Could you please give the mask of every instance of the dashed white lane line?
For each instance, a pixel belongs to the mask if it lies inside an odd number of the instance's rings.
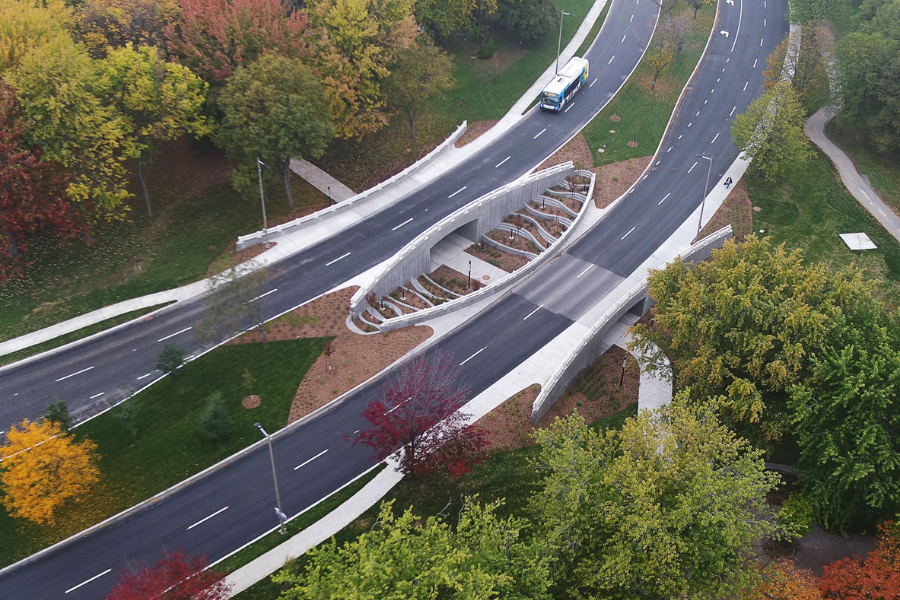
[[[539,132],[539,133],[535,135],[533,139],[536,139],[546,131],[546,127]]]
[[[620,43],[623,43],[625,40],[627,36],[627,34],[625,34],[622,39]]]
[[[104,395],[104,391],[89,397],[89,399],[94,399]]]
[[[611,63],[615,57],[615,55],[613,55],[608,62],[608,64],[612,64]]]
[[[569,104],[568,108],[566,108],[564,112],[566,113],[574,106],[575,102],[573,102]]]
[[[596,77],[589,86],[589,88],[592,88],[595,83],[596,83],[598,79]]]
[[[745,87],[744,85],[743,91],[746,91],[749,84],[749,81],[748,81],[746,82],[745,83]]]
[[[463,361],[461,362],[459,366],[462,366],[469,361],[482,352],[487,348],[485,347],[476,352],[472,355]]]
[[[633,22],[634,15],[632,13],[630,20],[630,22]]]
[[[697,111],[696,115],[694,116],[699,116],[699,115],[701,111]]]
[[[680,136],[676,139],[680,139],[678,140],[682,139],[682,135],[678,135]]]
[[[764,39],[764,38],[760,40],[760,47],[762,47]]]
[[[152,374],[153,373],[150,373],[146,374],[137,378],[137,380],[141,380],[151,376]]]
[[[351,254],[351,252],[348,252],[343,255],[333,260],[326,263],[326,266],[329,266],[345,258]]]
[[[499,168],[501,166],[511,158],[511,156],[508,156],[495,166],[495,168]]]
[[[295,471],[299,469],[328,452],[328,448],[324,450],[318,454],[307,460],[302,463],[294,468]]]
[[[729,115],[729,117],[734,115],[732,114],[734,114],[736,110],[736,106],[735,105]]]
[[[227,506],[217,511],[195,523],[187,528],[188,531],[199,525],[223,512],[230,507]]]
[[[72,377],[91,370],[94,369],[94,365],[90,367],[86,368],[76,372],[60,378],[55,381],[59,382]]]
[[[391,231],[395,231],[398,229],[411,222],[415,218],[410,218],[391,229],[393,230]]]
[[[169,335],[159,339],[156,341],[160,342],[164,341],[181,334],[186,332],[192,329],[192,327],[188,327],[186,328]]]
[[[767,20],[768,19],[764,18],[764,27],[767,26]]]
[[[754,63],[752,67],[753,68],[755,68],[757,65],[758,59],[755,59]]]
[[[695,162],[692,166],[688,171],[689,174],[694,168],[695,168],[698,163],[699,162]]]
[[[526,320],[531,316],[537,312],[542,308],[542,305],[540,305],[526,316],[522,319],[525,320]]]
[[[451,198],[460,193],[466,189],[467,189],[467,186],[464,186],[458,190],[447,197],[450,198]]]
[[[667,193],[665,197],[664,197],[659,201],[658,206],[662,204],[670,195],[672,193]]]
[[[720,134],[718,132],[710,143],[712,144],[716,141]]]
[[[713,94],[715,90],[715,88],[713,88],[710,93]]]
[[[692,121],[691,123],[689,123],[688,127],[689,129],[692,125]]]
[[[107,569],[97,575],[65,591],[64,593],[67,594],[107,574],[111,572],[111,569]]]
[[[621,240],[623,240],[629,236],[636,228],[636,226],[634,226],[623,236],[622,236]]]
[[[274,288],[274,289],[259,295],[250,300],[249,302],[253,302],[278,291],[278,288]]]
[[[579,278],[585,274],[591,269],[593,265],[591,265],[584,269],[576,278],[576,279]]]
[[[674,147],[669,147],[666,152],[668,153],[671,152],[671,151],[673,148]]]

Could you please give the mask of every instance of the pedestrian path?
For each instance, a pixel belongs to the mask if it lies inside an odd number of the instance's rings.
[[[290,166],[292,171],[328,197],[334,202],[340,202],[349,199],[357,194],[351,189],[325,171],[305,160],[291,159]]]
[[[810,117],[805,124],[805,131],[808,137],[828,156],[835,166],[842,181],[848,190],[860,203],[869,212],[875,217],[894,238],[900,241],[900,217],[895,213],[881,199],[867,180],[857,170],[850,158],[844,152],[828,139],[824,132],[825,125],[835,115],[835,108],[822,108]]]

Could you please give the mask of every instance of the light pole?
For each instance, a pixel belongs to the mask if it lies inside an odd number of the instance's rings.
[[[470,290],[471,288],[471,260],[468,261],[469,265],[468,277],[467,284],[467,288],[465,289]]]
[[[560,23],[559,37],[558,44],[558,52],[556,62],[556,72],[558,75],[559,67],[559,58],[561,51],[561,40],[562,32],[563,16],[574,16],[574,14],[565,12],[564,10],[561,10]]]
[[[711,172],[711,168],[713,161],[713,157],[708,157],[702,154],[695,156],[709,161],[708,173],[707,175],[703,198],[702,199],[701,208],[696,237],[700,237],[699,236],[702,226],[702,222],[703,214],[705,206],[705,201],[708,191],[708,186]]]
[[[283,514],[282,506],[275,464],[272,441],[270,436],[258,421],[255,425],[266,439],[268,444],[274,485],[278,512]],[[283,534],[287,532],[282,521],[282,525],[280,531]]]
[[[260,192],[262,213],[264,228],[264,246],[268,249],[269,245],[267,227],[267,222],[264,198],[263,184],[261,170],[262,166],[269,167],[258,158],[257,159],[258,175]]]

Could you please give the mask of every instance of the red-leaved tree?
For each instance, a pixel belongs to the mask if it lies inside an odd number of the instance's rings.
[[[357,434],[353,443],[362,443],[374,449],[373,460],[382,460],[399,450],[400,469],[407,474],[422,475],[443,469],[455,478],[469,471],[472,465],[484,459],[488,443],[484,428],[467,424],[467,416],[457,410],[466,402],[467,389],[458,382],[457,371],[447,355],[428,358],[419,358],[403,365],[398,372],[381,390],[381,400],[370,403],[362,414],[373,426]]]
[[[870,553],[865,560],[855,557],[842,559],[824,567],[824,574],[819,581],[819,586],[824,598],[848,600],[896,600],[900,599],[900,528],[891,521],[879,526],[879,537],[876,543],[876,549]]]
[[[181,20],[166,30],[170,50],[181,57],[181,62],[208,81],[222,81],[230,77],[240,65],[252,62],[268,50],[288,58],[300,58],[308,54],[308,19],[305,14],[289,10],[281,0],[181,0]]]
[[[120,572],[118,584],[104,600],[224,600],[229,597],[229,588],[222,580],[223,575],[213,570],[204,570],[206,566],[205,557],[188,557],[182,549],[172,553],[168,553],[152,567],[141,565],[137,568],[125,569]]]
[[[62,168],[54,163],[42,161],[38,149],[29,147],[23,138],[26,128],[21,117],[21,109],[15,89],[7,84],[0,82],[0,283],[12,276],[21,276],[23,263],[20,255],[27,250],[28,238],[40,229],[54,231],[63,238],[70,237],[84,231],[79,214],[66,197],[67,177]]]

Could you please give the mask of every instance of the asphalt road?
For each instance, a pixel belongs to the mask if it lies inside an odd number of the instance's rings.
[[[734,150],[728,131],[730,118],[760,93],[765,59],[787,32],[785,0],[735,0],[735,5],[723,4],[718,29],[730,32],[728,37],[717,33],[667,135],[655,167],[613,211],[562,256],[543,267],[504,299],[441,341],[431,352],[446,352],[461,364],[460,373],[475,396],[552,339],[657,248],[699,204],[708,165],[695,154],[713,156],[712,172],[714,176],[732,162]],[[275,525],[272,508],[274,502],[267,453],[262,447],[128,519],[120,521],[0,577],[0,598],[98,598],[111,588],[116,570],[133,560],[154,560],[166,549],[181,547],[192,553],[208,553],[213,561]],[[362,426],[361,411],[377,394],[377,385],[369,385],[326,413],[276,440],[276,460],[286,513],[294,514],[369,468],[366,449],[350,446],[343,438]],[[548,117],[572,117],[582,96],[568,115],[532,115],[514,132],[520,144],[545,127],[550,134]],[[287,265],[280,281],[292,281],[291,273],[309,278],[309,269],[324,276],[321,254],[301,265]],[[628,18],[641,0],[614,4],[605,28]],[[148,333],[153,340],[178,331],[188,319]],[[506,156],[501,151],[490,160],[479,159],[484,172]],[[475,179],[450,181],[441,193],[470,184]],[[131,348],[127,342],[116,347],[119,360],[127,360]],[[108,368],[96,355],[92,379]],[[602,39],[618,41],[622,34],[604,30]],[[410,217],[393,213],[387,224],[394,225]],[[569,135],[559,135],[563,121],[556,120],[554,132],[562,142]],[[349,250],[329,248],[328,257],[342,256]],[[71,372],[94,365],[70,362]],[[599,59],[591,57],[595,75]],[[535,163],[536,155],[520,164]],[[356,270],[367,268],[363,259]]]

